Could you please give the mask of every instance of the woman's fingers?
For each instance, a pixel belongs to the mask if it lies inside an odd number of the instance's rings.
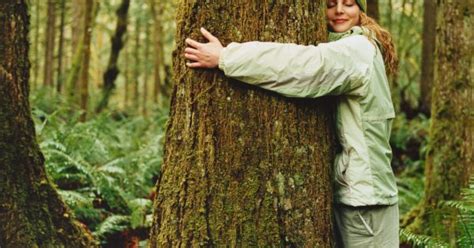
[[[186,44],[187,44],[192,47],[196,48],[200,48],[202,45],[202,44],[190,38],[188,38],[185,40]]]
[[[217,67],[220,54],[223,47],[219,40],[204,28],[199,29],[203,35],[209,42],[205,43],[201,43],[189,38],[186,39],[185,42],[187,46],[184,51],[184,57],[189,60],[186,64],[187,67],[194,68],[213,68]]]
[[[199,62],[187,62],[186,65],[191,68],[199,68],[204,66]]]
[[[199,59],[196,55],[188,53],[185,53],[185,58],[191,60],[196,61],[200,60]]]
[[[198,54],[199,52],[198,50],[193,48],[187,47],[185,49],[185,53],[194,54]]]
[[[220,41],[208,31],[205,29],[201,27],[201,29],[200,30],[204,37],[208,40],[212,42],[215,42],[218,41],[216,42]]]

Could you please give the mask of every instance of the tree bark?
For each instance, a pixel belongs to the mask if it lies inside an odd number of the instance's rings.
[[[55,40],[56,28],[55,26],[56,22],[56,4],[55,0],[48,0],[47,19],[47,24],[46,37],[45,46],[44,69],[44,82],[43,82],[45,86],[53,86],[54,78],[54,67],[53,69],[54,61]]]
[[[378,0],[367,0],[367,14],[378,22],[380,19],[379,5]]]
[[[430,115],[431,94],[434,77],[435,44],[436,42],[436,22],[437,18],[436,11],[436,0],[425,0],[424,3],[423,28],[422,59],[422,68],[420,86],[420,97],[419,106],[421,112],[427,115]]]
[[[112,48],[111,53],[106,71],[103,76],[104,83],[103,84],[102,95],[102,99],[96,109],[98,113],[108,106],[109,99],[113,91],[116,87],[115,85],[115,81],[120,71],[117,65],[120,53],[124,45],[123,37],[127,30],[127,19],[130,0],[123,0],[116,13],[117,17],[117,21],[115,33],[111,40]]]
[[[30,65],[28,61],[28,15],[25,1],[11,0],[4,0],[0,6],[0,27],[3,33],[0,37],[0,88],[0,151],[0,221],[0,247],[95,247],[90,234],[78,223],[71,218],[71,212],[62,201],[47,177],[44,166],[44,158],[35,139],[35,132],[28,101],[29,89],[28,82]]]
[[[456,0],[450,1],[442,0],[437,2],[438,19],[437,24],[435,68],[431,115],[432,121],[430,132],[430,143],[427,155],[425,169],[426,184],[425,189],[425,197],[420,215],[412,228],[423,233],[448,240],[450,247],[456,247],[456,215],[451,213],[445,208],[440,206],[439,203],[448,200],[458,199],[462,188],[467,186],[469,178],[474,167],[474,119],[473,115],[474,111],[473,97],[474,59],[472,55],[474,50],[474,12],[474,1]]]
[[[90,47],[92,32],[92,23],[94,8],[94,0],[85,0],[85,7],[84,29],[82,45],[82,49],[83,55],[81,63],[81,72],[79,80],[80,90],[80,106],[82,111],[83,111],[80,117],[80,121],[85,121],[87,117],[88,105],[88,85],[89,73],[90,51]]]
[[[178,14],[177,41],[174,59],[175,84],[172,97],[170,121],[167,131],[163,168],[157,183],[153,222],[149,247],[332,247],[332,187],[331,172],[335,149],[335,133],[333,119],[335,102],[329,98],[319,99],[290,99],[227,78],[217,70],[193,70],[186,68],[183,56],[186,36],[203,41],[198,27],[205,27],[227,44],[231,41],[241,42],[254,40],[313,44],[326,39],[325,3],[311,0],[294,2],[235,0],[217,1],[181,1]]]

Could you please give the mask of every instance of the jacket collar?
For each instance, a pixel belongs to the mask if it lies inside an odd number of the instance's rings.
[[[353,27],[347,31],[339,33],[333,32],[329,32],[329,41],[336,41],[343,38],[354,35],[363,35],[367,32],[366,28],[363,28],[359,26],[355,26]]]

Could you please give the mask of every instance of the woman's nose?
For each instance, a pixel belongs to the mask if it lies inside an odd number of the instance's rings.
[[[336,13],[338,14],[342,14],[343,12],[343,4],[340,2],[338,2],[336,8]]]

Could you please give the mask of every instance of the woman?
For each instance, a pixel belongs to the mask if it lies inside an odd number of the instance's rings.
[[[343,148],[341,153],[336,156],[335,167],[335,211],[337,242],[339,247],[399,247],[397,189],[393,172],[390,165],[392,155],[389,140],[394,111],[386,74],[395,73],[396,57],[390,34],[365,14],[366,0],[328,0],[326,13],[328,23],[330,42],[312,46],[263,42],[232,43],[224,48],[218,39],[204,29],[200,30],[210,42],[200,43],[188,38],[184,56],[191,61],[186,64],[191,68],[220,68],[227,76],[291,97],[318,97],[326,95],[340,95],[337,110],[337,126],[339,140]]]

